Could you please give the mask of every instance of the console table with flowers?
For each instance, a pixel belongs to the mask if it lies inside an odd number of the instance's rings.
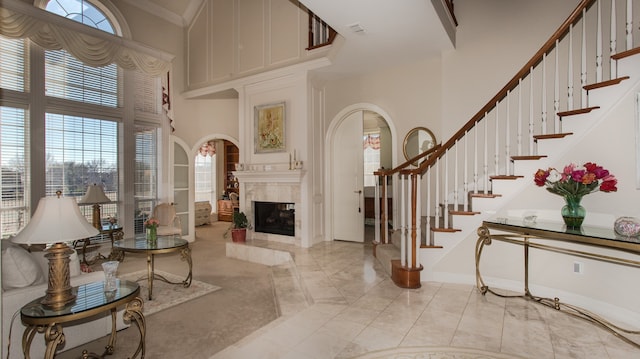
[[[531,248],[587,258],[611,263],[640,268],[640,239],[636,237],[628,237],[617,235],[613,228],[607,228],[584,226],[577,228],[572,228],[563,223],[545,222],[538,222],[524,223],[522,219],[503,218],[485,221],[477,231],[478,237],[475,249],[476,285],[483,295],[488,292],[501,297],[517,297],[528,299],[571,315],[585,319],[604,328],[623,340],[635,346],[640,348],[640,341],[630,338],[629,334],[635,335],[640,334],[640,327],[633,330],[622,328],[584,309],[562,302],[557,298],[546,298],[533,295],[529,289],[529,252]],[[483,279],[480,270],[481,258],[484,247],[492,245],[492,241],[496,241],[523,246],[524,252],[524,293],[513,295],[502,294],[490,288]],[[597,247],[609,249],[617,253],[631,253],[631,255],[604,255],[591,250]],[[567,243],[576,244],[581,246],[566,246]]]

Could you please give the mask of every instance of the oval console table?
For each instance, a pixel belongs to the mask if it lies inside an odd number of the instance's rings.
[[[563,223],[542,222],[525,225],[521,219],[500,218],[495,220],[484,221],[482,226],[477,229],[478,238],[475,249],[476,281],[478,288],[484,296],[488,292],[501,297],[518,297],[534,301],[538,303],[586,320],[599,325],[621,339],[640,349],[640,341],[629,337],[632,333],[637,339],[640,334],[640,329],[628,329],[618,326],[595,314],[576,306],[561,302],[559,298],[546,298],[533,295],[529,289],[529,250],[532,248],[597,260],[622,265],[640,268],[640,239],[633,237],[624,237],[616,235],[613,228],[604,228],[583,226],[579,229],[567,229]],[[492,289],[484,282],[480,270],[481,255],[485,246],[491,245],[493,241],[498,241],[523,246],[524,252],[524,293],[517,295],[508,295],[499,293]],[[624,256],[605,255],[589,250],[598,247],[633,254]],[[568,247],[567,243],[578,244],[584,246],[579,249]]]

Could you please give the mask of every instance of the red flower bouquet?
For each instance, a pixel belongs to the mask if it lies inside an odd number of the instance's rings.
[[[603,192],[613,192],[617,191],[617,179],[601,166],[591,162],[587,162],[582,167],[572,163],[564,167],[562,172],[552,168],[545,170],[539,169],[534,176],[534,181],[537,186],[544,187],[551,193],[562,196],[566,203],[561,212],[562,216],[567,227],[571,229],[580,228],[586,214],[586,210],[580,205],[581,197],[599,190]]]

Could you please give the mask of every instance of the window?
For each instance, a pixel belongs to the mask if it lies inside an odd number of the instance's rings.
[[[25,77],[25,63],[27,56],[25,49],[25,40],[10,39],[0,36],[0,65],[0,88],[23,92],[26,90],[25,85],[26,80]]]
[[[376,176],[373,175],[373,172],[381,168],[380,151],[380,132],[374,132],[363,135],[364,159],[364,187],[375,186],[376,182]]]
[[[144,229],[143,223],[151,214],[156,203],[157,191],[157,135],[158,131],[155,127],[136,126],[136,132],[135,136],[136,148],[135,181],[134,187],[135,207],[135,233],[142,233]]]
[[[0,151],[2,195],[0,211],[1,217],[0,223],[1,231],[1,237],[5,238],[16,233],[27,223],[29,218],[29,173],[27,164],[29,160],[28,151],[28,131],[26,111],[18,108],[0,106]]]
[[[200,151],[196,156],[195,161],[195,201],[206,201],[215,205],[217,197],[215,188],[216,186],[216,160],[217,156],[214,152],[211,156],[207,154],[203,155]]]
[[[46,196],[52,196],[60,189],[65,196],[73,196],[80,197],[84,195],[88,185],[95,183],[103,186],[105,193],[115,204],[102,204],[102,214],[104,218],[116,215],[118,196],[118,138],[117,123],[110,121],[78,117],[68,115],[46,114],[45,150],[46,164]],[[81,206],[81,210],[90,218],[91,212],[91,206]]]
[[[2,200],[0,229],[3,237],[16,233],[26,224],[39,197],[52,194],[61,189],[66,196],[83,196],[89,184],[96,183],[103,185],[105,192],[114,203],[102,205],[102,218],[113,217],[119,218],[126,231],[130,230],[135,213],[117,213],[122,210],[133,209],[149,212],[155,203],[157,194],[157,162],[160,155],[157,146],[162,120],[160,80],[154,77],[123,70],[114,64],[96,68],[85,64],[65,50],[46,50],[25,39],[11,39],[0,37],[0,162],[2,166]],[[37,0],[48,11],[120,37],[123,27],[117,23],[115,13],[98,0]],[[126,103],[121,99],[125,82],[135,89],[135,99]],[[91,220],[91,206],[79,206],[87,218]],[[136,195],[125,198],[119,194],[123,190],[132,191]],[[122,133],[122,128],[135,128],[135,134]],[[125,153],[123,149],[134,148],[134,140],[137,153]],[[30,153],[30,143],[43,145]],[[123,167],[136,169],[130,173],[119,170]],[[37,74],[41,77],[29,79],[29,74]],[[29,128],[43,129],[30,134]]]
[[[46,89],[46,95],[80,102],[112,107],[117,107],[119,102],[118,93],[118,71],[117,66],[113,64],[100,68],[88,66],[76,59],[64,50],[50,50],[45,53]]]
[[[83,0],[54,0],[47,3],[46,10],[52,13],[101,30],[108,33],[115,34],[113,26],[101,10],[98,9],[92,2]]]

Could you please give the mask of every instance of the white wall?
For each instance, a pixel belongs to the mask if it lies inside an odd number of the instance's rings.
[[[421,61],[375,73],[329,81],[325,84],[326,96],[326,126],[325,131],[338,112],[355,103],[370,103],[378,106],[388,113],[395,126],[397,134],[395,145],[398,154],[402,154],[402,140],[407,132],[414,127],[423,126],[432,130],[440,142],[442,138],[439,124],[441,117],[441,61],[437,59]],[[396,160],[395,164],[402,162],[401,158]]]
[[[520,69],[536,52],[561,24],[578,4],[578,0],[506,0],[455,0],[455,12],[459,23],[456,36],[456,49],[442,55],[442,124],[441,131],[435,134],[439,140],[444,135],[445,140],[452,135],[491,99]]]

